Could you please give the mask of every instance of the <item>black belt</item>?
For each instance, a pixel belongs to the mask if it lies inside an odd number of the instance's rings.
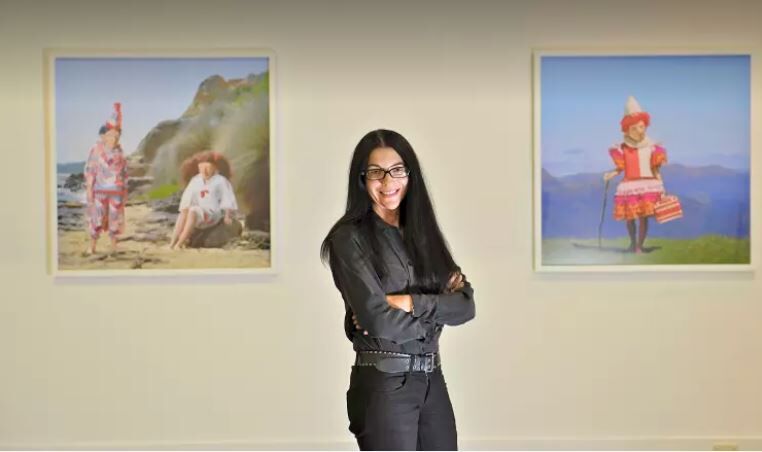
[[[374,366],[378,371],[389,373],[412,372],[420,372],[431,373],[441,365],[441,359],[439,353],[429,353],[421,355],[376,351],[358,351],[356,357],[355,366]]]

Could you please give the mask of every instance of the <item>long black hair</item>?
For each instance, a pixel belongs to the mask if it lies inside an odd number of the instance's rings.
[[[418,159],[410,143],[399,133],[389,130],[379,129],[368,133],[360,140],[354,151],[349,172],[346,212],[333,226],[322,243],[321,250],[321,257],[324,263],[330,261],[331,240],[335,231],[344,224],[356,224],[364,233],[373,251],[368,257],[376,271],[383,275],[385,270],[379,256],[379,244],[374,230],[372,202],[368,194],[362,172],[366,170],[371,152],[378,148],[389,147],[397,152],[410,172],[406,194],[400,205],[400,225],[406,250],[413,263],[417,284],[412,290],[437,293],[445,290],[452,272],[459,271],[437,222]]]

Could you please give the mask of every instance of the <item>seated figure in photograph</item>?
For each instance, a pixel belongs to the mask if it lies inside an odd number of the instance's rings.
[[[233,214],[239,209],[231,182],[231,170],[229,162],[222,154],[212,151],[205,151],[193,155],[184,162],[181,167],[181,177],[186,186],[183,192],[179,208],[180,213],[177,219],[170,244],[170,249],[177,249],[185,246],[194,231],[211,228],[222,222],[226,225],[230,225],[233,220]]]

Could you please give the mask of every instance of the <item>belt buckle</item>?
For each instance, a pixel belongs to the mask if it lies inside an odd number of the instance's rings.
[[[422,365],[424,373],[429,373],[433,372],[434,368],[435,358],[435,353],[428,353],[424,354],[423,367]]]

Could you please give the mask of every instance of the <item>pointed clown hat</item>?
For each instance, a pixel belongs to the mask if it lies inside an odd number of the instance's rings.
[[[624,116],[620,122],[622,132],[627,132],[631,126],[636,124],[642,120],[647,128],[650,124],[650,115],[646,112],[644,112],[638,102],[633,96],[629,96],[626,103]]]
[[[111,117],[101,126],[99,134],[107,133],[110,130],[115,129],[121,132],[122,126],[122,118],[121,103],[115,102],[113,105],[113,111]]]

